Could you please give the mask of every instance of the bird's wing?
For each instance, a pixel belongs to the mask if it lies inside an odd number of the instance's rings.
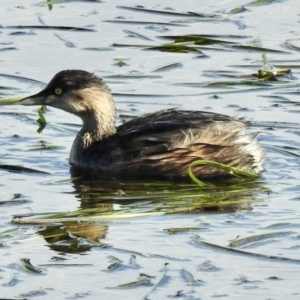
[[[226,163],[230,163],[250,154],[242,154],[238,148],[243,143],[249,143],[254,137],[243,133],[248,124],[242,121],[223,115],[216,114],[208,112],[194,111],[185,111],[173,109],[169,109],[145,115],[132,120],[118,127],[116,134],[104,140],[95,143],[92,147],[88,148],[85,157],[89,158],[89,165],[93,164],[94,168],[105,169],[109,172],[116,173],[143,174],[143,169],[151,172],[155,172],[164,174],[175,175],[187,174],[187,166],[193,161],[197,159],[209,159]],[[246,140],[239,143],[236,141],[243,138]]]

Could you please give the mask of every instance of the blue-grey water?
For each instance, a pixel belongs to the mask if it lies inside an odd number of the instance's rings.
[[[261,187],[265,190],[245,193],[237,196],[239,201],[229,209],[222,209],[222,200],[216,209],[193,211],[189,214],[163,214],[164,200],[154,199],[145,202],[145,195],[154,195],[156,189],[141,188],[134,201],[125,200],[128,193],[125,186],[110,189],[105,183],[71,183],[67,156],[81,120],[64,112],[49,108],[46,114],[48,125],[41,134],[37,133],[37,107],[0,106],[0,166],[21,166],[48,173],[11,172],[0,169],[0,299],[167,299],[180,297],[184,299],[298,299],[300,294],[299,273],[300,222],[299,187],[300,168],[299,76],[299,4],[297,0],[265,1],[265,5],[245,0],[219,1],[150,1],[143,3],[136,1],[56,1],[11,0],[1,3],[0,18],[0,95],[2,99],[26,96],[40,91],[56,72],[65,69],[84,69],[103,77],[115,95],[119,118],[118,123],[128,116],[136,116],[164,108],[177,107],[184,109],[208,110],[245,118],[253,122],[252,130],[261,131],[259,138],[266,151]],[[92,207],[103,211],[104,218],[95,221],[45,225],[18,225],[10,223],[16,215],[65,212]],[[172,42],[162,36],[209,35],[214,38],[244,46],[236,49],[232,44],[216,43],[198,48],[199,52],[176,53],[145,49]],[[233,84],[245,79],[239,76],[254,74],[263,67],[262,53],[277,70],[291,69],[292,73],[260,86]],[[270,233],[269,238],[262,238],[233,248],[270,257],[269,259],[235,253],[201,244],[201,241],[230,248],[231,241]],[[133,7],[143,4],[145,9],[172,12],[194,12],[207,14],[204,18],[197,15],[175,15],[125,9],[119,5]],[[181,199],[167,200],[178,209],[185,200],[188,206],[194,199]],[[26,269],[22,261],[26,257],[41,273]],[[63,26],[83,28],[91,31],[64,30]],[[170,235],[167,229],[190,228]],[[242,6],[241,13],[231,14],[231,10]],[[155,277],[146,280],[140,273]],[[45,29],[36,26],[53,26]],[[161,69],[172,64],[176,66]]]

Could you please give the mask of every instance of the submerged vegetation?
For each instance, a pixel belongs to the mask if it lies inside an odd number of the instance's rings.
[[[187,182],[153,182],[109,181],[101,180],[101,186],[95,186],[96,180],[89,181],[82,179],[74,179],[74,185],[81,200],[81,209],[72,212],[60,213],[49,215],[48,214],[42,219],[36,219],[34,213],[31,217],[19,215],[15,216],[14,223],[23,224],[67,224],[71,224],[79,222],[83,224],[90,224],[90,222],[102,222],[155,215],[168,214],[197,214],[206,211],[213,211],[226,212],[238,210],[251,210],[251,204],[260,200],[258,192],[269,193],[269,190],[263,187],[261,182],[257,180],[258,176],[253,174],[250,179],[229,180],[215,181],[214,184],[207,184],[199,187]],[[234,170],[248,176],[251,174],[244,171]],[[61,182],[53,182],[51,185],[61,184]]]
[[[128,182],[122,181],[114,182],[103,181],[98,188],[93,182],[87,182],[77,178],[74,183],[81,201],[81,209],[69,212],[29,214],[19,214],[14,216],[12,223],[16,224],[45,226],[48,228],[39,232],[46,240],[51,248],[55,250],[72,253],[86,251],[93,247],[111,247],[113,243],[108,244],[101,241],[105,236],[109,226],[123,222],[129,222],[133,219],[140,218],[148,218],[155,216],[181,214],[199,214],[212,211],[222,213],[241,211],[252,211],[252,203],[258,203],[262,200],[259,194],[269,192],[267,189],[263,188],[261,183],[247,180],[235,182],[224,182],[218,185],[201,187],[186,183],[156,182]],[[196,227],[189,228],[183,227],[165,229],[170,234],[196,232],[206,229],[201,224]],[[80,246],[78,237],[84,238],[86,242]]]

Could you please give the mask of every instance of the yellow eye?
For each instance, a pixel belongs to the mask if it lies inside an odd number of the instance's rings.
[[[62,94],[62,89],[60,88],[55,88],[55,94],[58,95]]]

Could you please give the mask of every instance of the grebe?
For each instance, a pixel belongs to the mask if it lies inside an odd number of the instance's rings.
[[[210,112],[169,109],[147,114],[129,121],[117,127],[115,125],[116,115],[115,104],[110,90],[102,80],[94,74],[80,70],[65,70],[56,74],[49,83],[46,88],[37,94],[22,99],[18,104],[25,105],[45,105],[64,110],[81,118],[83,124],[74,141],[70,152],[69,161],[72,167],[85,173],[113,176],[123,176],[127,178],[141,178],[145,177],[160,178],[183,178],[188,176],[188,167],[193,161],[202,159],[214,161],[254,173],[258,174],[263,171],[262,163],[264,159],[264,153],[256,138],[258,133],[244,133],[251,123],[244,120]],[[212,178],[222,176],[231,176],[228,172],[210,166],[200,165],[193,168],[194,175],[200,178]]]

